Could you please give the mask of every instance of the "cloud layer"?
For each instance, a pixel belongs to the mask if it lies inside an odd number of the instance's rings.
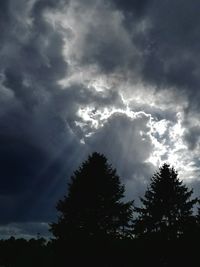
[[[199,31],[200,19],[198,13],[200,3],[196,0],[192,1],[158,1],[84,0],[65,1],[41,0],[18,1],[10,0],[0,2],[0,26],[1,32],[0,53],[1,57],[0,68],[0,165],[1,169],[0,184],[0,211],[2,215],[0,221],[1,225],[19,223],[25,229],[24,223],[47,222],[55,218],[55,202],[67,191],[67,182],[73,170],[94,150],[104,153],[117,169],[126,185],[128,198],[136,198],[143,193],[153,172],[162,162],[167,161],[175,166],[184,180],[197,189],[198,185],[200,164],[199,159],[200,146],[199,101]]]

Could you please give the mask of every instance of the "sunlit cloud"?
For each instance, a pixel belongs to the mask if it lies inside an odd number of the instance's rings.
[[[64,193],[64,189],[71,174],[87,156],[95,150],[105,154],[113,165],[119,172],[126,187],[127,196],[138,195],[142,193],[154,171],[166,161],[177,169],[181,178],[190,183],[199,180],[200,166],[199,156],[200,152],[199,101],[199,48],[196,40],[199,29],[198,19],[183,29],[184,16],[179,17],[178,7],[182,1],[177,1],[177,6],[168,1],[151,4],[149,9],[138,10],[134,0],[129,11],[122,0],[119,7],[114,0],[102,1],[84,1],[78,0],[70,1],[34,0],[27,1],[1,0],[0,21],[2,28],[0,53],[1,57],[0,68],[0,133],[1,153],[3,178],[0,195],[6,204],[0,207],[6,223],[24,219],[45,221],[49,219],[55,210],[55,202]],[[194,10],[193,3],[188,1],[182,8],[185,15]],[[19,163],[14,168],[10,169],[10,161]],[[26,203],[33,208],[27,212]],[[20,210],[21,214],[15,215],[15,210]],[[173,8],[174,12],[167,12]]]

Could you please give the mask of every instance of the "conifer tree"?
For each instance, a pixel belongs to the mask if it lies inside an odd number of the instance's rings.
[[[109,165],[105,156],[94,152],[80,167],[72,176],[68,188],[68,195],[58,202],[57,209],[60,214],[58,221],[55,223],[51,224],[51,231],[57,239],[61,239],[92,238],[96,239],[100,237],[112,237],[117,238],[128,234],[128,230],[130,226],[130,221],[132,217],[132,202],[123,202],[122,200],[124,196],[124,186],[121,184],[119,176],[116,174],[116,170]]]
[[[182,236],[187,230],[187,226],[191,226],[191,222],[194,220],[193,213],[193,207],[196,202],[197,204],[197,199],[191,199],[193,191],[188,189],[178,177],[178,174],[173,167],[172,169],[168,164],[164,164],[159,170],[158,172],[153,175],[150,185],[147,189],[145,194],[143,198],[141,198],[142,207],[136,207],[135,210],[138,214],[138,216],[134,222],[134,232],[137,237],[146,236],[158,236],[166,240],[173,240],[178,238]]]

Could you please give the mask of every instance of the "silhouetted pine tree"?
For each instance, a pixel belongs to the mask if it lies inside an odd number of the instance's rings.
[[[164,240],[173,240],[178,238],[188,231],[188,229],[191,225],[194,220],[193,213],[193,206],[197,201],[197,199],[190,199],[193,191],[188,189],[178,178],[177,172],[167,164],[164,164],[159,170],[158,172],[153,175],[150,185],[145,194],[144,198],[141,198],[142,206],[141,208],[136,207],[135,210],[138,214],[138,216],[134,223],[134,232],[137,237],[146,236],[146,237],[151,236],[156,236],[161,238]]]
[[[122,199],[124,195],[124,186],[120,183],[120,179],[115,170],[108,164],[105,156],[97,153],[93,153],[72,176],[68,189],[68,195],[58,202],[57,209],[60,214],[58,222],[51,224],[51,230],[54,236],[58,239],[74,239],[78,238],[81,239],[92,238],[96,239],[104,237],[112,237],[116,238],[124,236],[128,234],[129,224],[132,217],[132,202],[123,202]]]

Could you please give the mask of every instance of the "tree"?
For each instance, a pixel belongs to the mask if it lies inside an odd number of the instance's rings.
[[[178,177],[178,173],[172,168],[168,164],[164,164],[159,170],[158,172],[153,175],[149,188],[147,188],[144,198],[141,198],[142,206],[141,208],[136,207],[135,211],[139,214],[134,223],[134,229],[135,235],[139,237],[142,236],[158,236],[166,240],[173,240],[178,238],[182,236],[187,230],[187,226],[189,227],[193,221],[193,207],[196,202],[197,204],[197,199],[190,199],[193,191],[188,189]]]
[[[195,217],[196,221],[196,227],[194,228],[193,229],[194,234],[197,239],[199,239],[200,235],[200,199],[198,198],[197,204],[198,202],[197,209],[197,213]],[[194,237],[193,238],[194,240]]]
[[[120,238],[125,235],[127,235],[130,225],[130,221],[132,218],[132,202],[122,202],[122,198],[124,197],[124,186],[120,183],[120,179],[115,170],[108,164],[105,156],[95,152],[89,157],[71,177],[71,181],[68,186],[68,195],[58,202],[57,209],[60,214],[58,222],[51,224],[51,230],[55,237],[62,240],[68,239],[69,240],[78,238],[79,239],[93,238],[96,239],[104,237],[109,237]]]

